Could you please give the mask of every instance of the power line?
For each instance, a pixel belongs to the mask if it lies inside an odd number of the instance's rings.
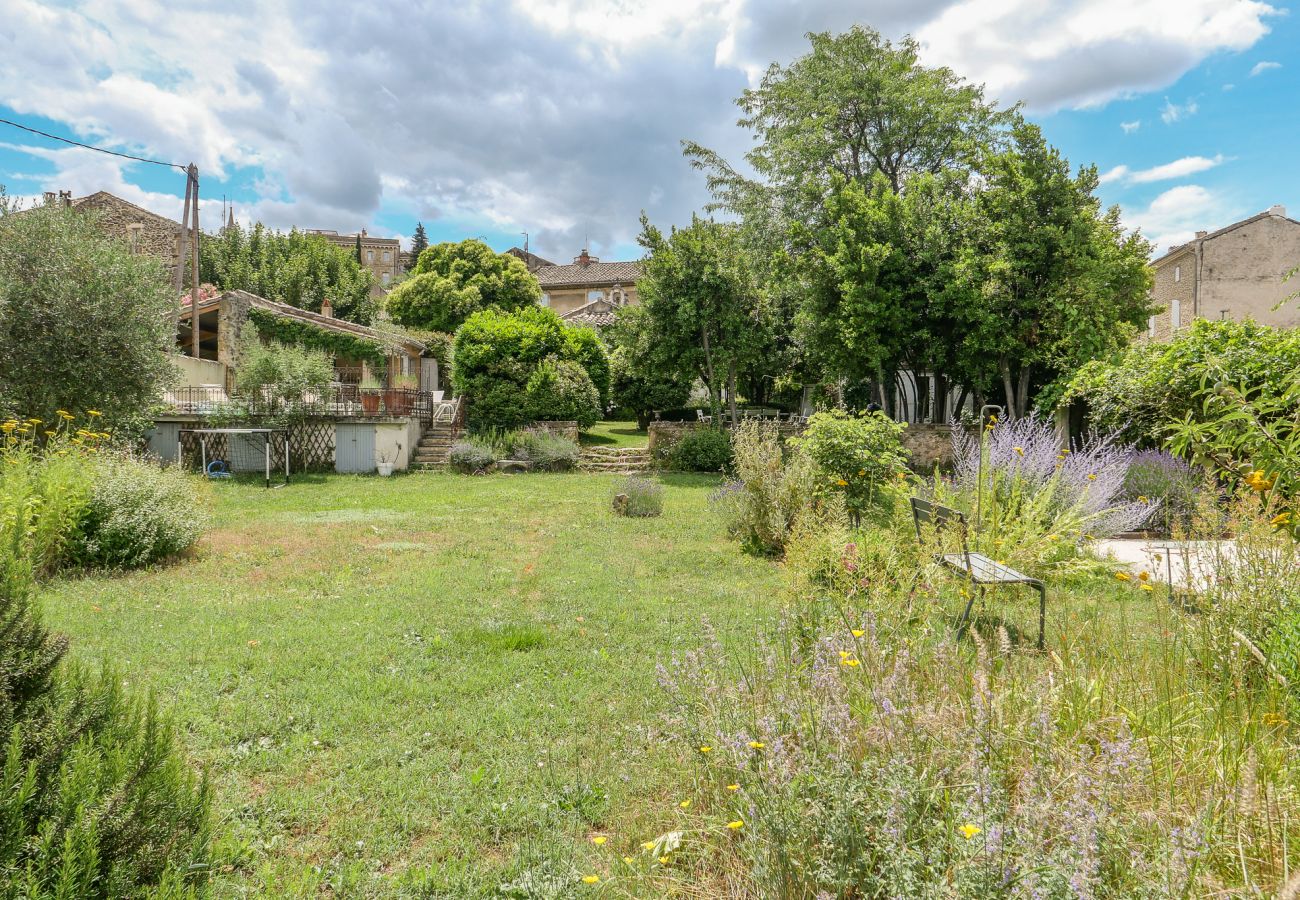
[[[42,131],[4,118],[0,118],[0,124],[6,124],[25,131],[47,138],[94,151],[134,161],[174,168],[185,171],[186,167],[182,165],[131,155],[94,146]]]

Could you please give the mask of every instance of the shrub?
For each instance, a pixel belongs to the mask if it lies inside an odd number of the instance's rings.
[[[245,408],[226,410],[226,415],[233,417],[256,415],[261,422],[285,424],[305,418],[312,400],[324,394],[334,377],[333,358],[326,352],[295,345],[263,340],[258,328],[250,320],[241,328],[240,335],[236,387],[241,399],[229,405],[236,407],[242,403]]]
[[[480,240],[468,239],[457,243],[446,242],[428,247],[420,255],[409,278],[399,285],[388,295],[387,306],[395,321],[405,326],[453,333],[472,314],[491,307],[506,311],[529,308],[541,298],[540,286],[521,260],[508,254],[498,254]]]
[[[567,357],[577,363],[588,375],[598,394],[598,409],[602,412],[608,407],[610,400],[611,378],[611,366],[608,352],[597,333],[592,328],[570,326],[567,331],[568,347]]]
[[[457,441],[453,445],[450,452],[450,465],[457,471],[468,474],[480,474],[484,472],[496,462],[499,457],[490,443],[479,439],[470,438]]]
[[[532,421],[576,421],[580,429],[588,429],[600,419],[601,409],[599,393],[586,371],[575,362],[549,359],[540,363],[530,376],[525,389],[526,408]]]
[[[780,553],[796,521],[814,502],[817,491],[817,468],[805,453],[792,449],[783,453],[778,429],[774,424],[750,420],[743,422],[732,431],[731,442],[735,480],[723,485],[710,497],[711,503],[723,514],[730,534],[740,539],[747,550],[759,553]]]
[[[518,435],[512,446],[514,457],[528,460],[537,471],[568,471],[576,466],[580,453],[580,446],[565,437],[538,431],[527,431]]]
[[[682,407],[689,397],[690,386],[670,373],[662,370],[641,369],[631,360],[628,350],[624,348],[616,348],[610,355],[611,386],[610,391],[611,402],[625,415],[635,418],[640,428],[646,428],[656,411],[668,411]]]
[[[177,468],[165,469],[123,454],[100,455],[93,463],[93,488],[68,548],[69,559],[79,564],[112,568],[131,568],[144,566],[183,552],[195,544],[207,526],[207,512],[191,477]]]
[[[882,486],[898,479],[899,474],[906,471],[908,459],[899,439],[907,424],[895,422],[879,411],[856,416],[838,410],[813,414],[797,444],[821,470],[828,491],[842,493],[846,508],[855,521],[871,506],[891,497],[893,493],[882,490]]]
[[[135,255],[123,239],[108,236],[100,227],[94,213],[49,205],[17,212],[0,190],[0,415],[33,416],[54,423],[58,408],[78,413],[95,408],[118,430],[146,428],[148,409],[177,375],[167,353],[174,348],[173,320],[177,301],[160,260],[148,254]]]
[[[1133,453],[1128,460],[1128,469],[1123,483],[1122,494],[1125,500],[1159,505],[1152,519],[1160,524],[1166,534],[1184,531],[1191,525],[1191,518],[1196,506],[1196,492],[1202,481],[1195,470],[1183,460],[1164,450],[1144,450]]]
[[[477,430],[490,427],[515,428],[537,419],[527,389],[536,370],[546,361],[582,363],[579,354],[595,368],[594,348],[561,320],[551,309],[531,307],[512,313],[490,310],[473,314],[457,332],[454,343],[452,380],[456,390],[468,398],[467,416],[470,426]],[[593,387],[596,381],[590,370],[586,370]],[[596,417],[600,414],[597,388]],[[591,396],[583,391],[583,405]],[[541,401],[540,393],[531,400]],[[582,414],[589,418],[589,409]]]
[[[723,472],[730,468],[732,459],[731,446],[726,430],[715,427],[706,427],[688,430],[678,441],[667,448],[664,458],[670,470],[688,472]]]
[[[615,497],[613,508],[616,513],[630,517],[656,517],[662,514],[663,506],[663,489],[658,483],[643,477],[629,476],[623,483]]]

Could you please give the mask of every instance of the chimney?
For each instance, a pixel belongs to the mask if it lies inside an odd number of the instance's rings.
[[[62,205],[67,208],[71,208],[72,204],[72,191],[59,191],[59,200]]]
[[[1209,231],[1204,230],[1199,230],[1195,232],[1196,239],[1205,238]]]
[[[332,318],[333,314],[332,302],[328,297],[322,300],[320,314],[325,317]]]
[[[591,258],[587,249],[585,247],[581,252],[581,253],[578,259],[578,263],[581,267],[585,268],[589,266],[591,262]]]
[[[56,199],[56,193],[52,191],[45,191],[43,196],[45,204],[53,204]]]
[[[1279,204],[1275,204],[1268,210],[1269,214],[1273,216],[1282,217],[1286,217],[1286,206]]]

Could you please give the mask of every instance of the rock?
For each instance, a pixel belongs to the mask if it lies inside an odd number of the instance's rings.
[[[620,493],[614,496],[612,503],[613,510],[616,514],[623,515],[627,515],[629,499],[628,495],[624,493]]]
[[[498,461],[493,468],[494,471],[502,473],[516,473],[531,471],[532,466],[531,462],[524,460],[507,459]]]

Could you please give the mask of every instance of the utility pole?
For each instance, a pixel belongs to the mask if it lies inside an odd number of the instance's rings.
[[[191,163],[187,170],[188,179],[192,185],[193,209],[192,224],[191,257],[191,355],[196,359],[200,358],[200,319],[198,307],[199,301],[200,258],[199,247],[200,236],[199,221],[199,172],[196,164]]]

